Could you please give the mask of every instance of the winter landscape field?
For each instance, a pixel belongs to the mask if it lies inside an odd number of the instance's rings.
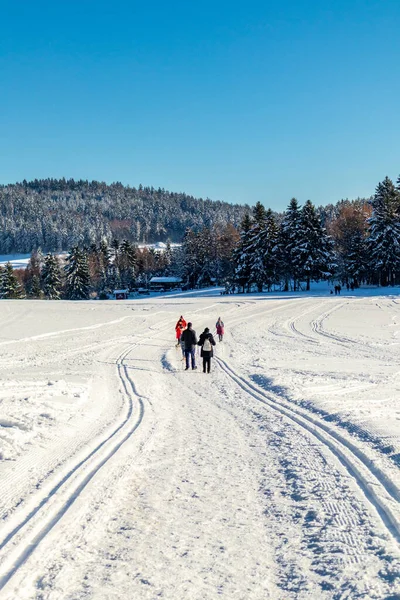
[[[0,368],[0,598],[9,600],[154,599],[182,600],[191,599],[395,599],[400,597],[400,301],[398,288],[385,295],[378,289],[334,296],[325,289],[311,294],[220,295],[218,290],[117,302],[1,301]],[[198,335],[221,316],[226,326],[225,340],[217,345],[210,376],[199,370],[184,372],[180,351],[174,344],[174,326],[180,314],[192,322]]]

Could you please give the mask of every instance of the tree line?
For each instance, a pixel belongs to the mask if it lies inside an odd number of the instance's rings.
[[[39,249],[32,252],[26,269],[14,270],[10,262],[0,269],[0,298],[34,298],[82,300],[92,298],[107,298],[116,289],[134,290],[140,287],[147,287],[152,276],[171,276],[180,277],[190,287],[222,282],[228,270],[233,248],[238,235],[232,224],[222,225],[218,224],[208,228],[204,228],[198,232],[188,229],[182,245],[172,249],[170,243],[161,251],[148,247],[141,248],[127,240],[114,239],[110,245],[104,239],[98,244],[93,244],[89,247],[75,245],[66,255],[45,254]]]
[[[345,200],[318,210],[309,199],[302,207],[294,197],[283,214],[276,214],[259,203],[245,213],[239,227],[235,227],[231,222],[214,224],[197,228],[187,227],[180,247],[173,250],[168,243],[164,253],[139,247],[127,239],[121,241],[116,238],[109,244],[106,238],[89,246],[76,244],[62,260],[53,253],[43,255],[40,250],[33,252],[26,270],[14,272],[10,264],[0,270],[0,296],[5,298],[28,297],[83,299],[91,297],[105,297],[112,291],[121,287],[130,289],[147,284],[152,276],[173,275],[181,278],[190,288],[224,283],[228,292],[235,288],[242,291],[279,289],[286,290],[310,289],[311,281],[333,278],[356,287],[363,283],[386,286],[400,284],[400,176],[395,184],[387,176],[377,187],[374,196],[369,199]]]
[[[121,242],[125,239],[131,243],[180,242],[187,228],[197,230],[220,223],[231,223],[237,227],[249,207],[194,197],[184,193],[171,192],[162,188],[125,186],[118,182],[108,185],[103,182],[68,179],[33,180],[10,185],[0,185],[0,254],[29,253],[34,249],[40,248],[45,252],[65,252],[74,246],[89,247],[104,240],[110,245],[114,238]]]
[[[233,266],[232,285],[240,287],[244,291],[255,287],[260,291],[278,285],[284,290],[297,289],[304,283],[306,290],[310,289],[310,282],[333,278],[354,288],[363,283],[385,286],[400,284],[400,176],[396,185],[387,176],[376,188],[375,195],[369,200],[342,201],[336,205],[335,209],[319,210],[308,200],[301,209],[297,200],[293,198],[284,214],[280,217],[267,210],[258,202],[251,215],[245,215],[240,228],[240,239],[233,252]]]

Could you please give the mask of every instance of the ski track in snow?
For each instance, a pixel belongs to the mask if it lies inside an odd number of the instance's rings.
[[[204,293],[118,303],[51,303],[5,302],[2,318],[9,339],[0,342],[0,450],[7,459],[0,460],[0,599],[67,600],[125,598],[211,599],[221,597],[254,600],[400,598],[400,432],[396,402],[399,388],[397,339],[400,310],[395,297],[332,297],[217,296]],[[227,327],[224,343],[217,345],[211,374],[184,372],[180,349],[173,349],[174,325],[180,313],[193,322],[198,334],[221,315]]]

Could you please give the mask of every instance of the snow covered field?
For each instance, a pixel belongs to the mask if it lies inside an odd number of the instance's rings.
[[[218,292],[187,293],[122,302],[0,301],[0,599],[24,600],[139,599],[197,600],[221,598],[253,600],[400,598],[400,296],[361,291],[336,297],[323,293],[292,295],[219,296]],[[225,341],[217,346],[211,374],[183,370],[180,352],[174,346],[174,326],[180,314],[192,321],[198,334],[221,316],[226,325]]]

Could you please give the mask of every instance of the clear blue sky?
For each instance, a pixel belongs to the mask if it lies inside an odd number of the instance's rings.
[[[400,0],[373,0],[179,1],[93,0],[0,0],[0,184],[35,178],[69,177],[158,186],[203,197],[252,204],[259,200],[276,210],[284,209],[293,195],[302,203],[309,198],[317,205],[370,194],[386,174],[395,179],[400,173]]]

